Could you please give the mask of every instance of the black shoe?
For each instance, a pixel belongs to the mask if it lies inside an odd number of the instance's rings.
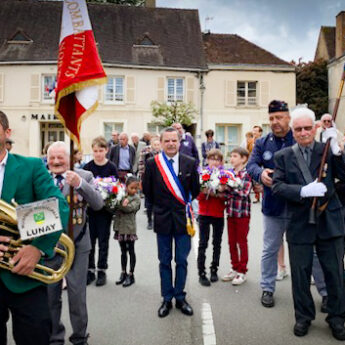
[[[206,278],[206,274],[205,273],[201,273],[199,276],[199,283],[203,286],[210,286],[211,284],[207,277]]]
[[[261,299],[261,302],[263,306],[269,308],[274,306],[274,303],[273,292],[265,291],[263,291]]]
[[[147,229],[148,230],[152,230],[153,228],[153,226],[152,221],[150,222],[148,222]]]
[[[124,287],[128,287],[135,283],[134,275],[132,274],[128,274],[122,286]]]
[[[343,341],[345,340],[345,329],[343,324],[335,324],[329,327],[331,328],[333,337],[338,340]]]
[[[94,272],[89,270],[88,269],[87,276],[87,285],[90,285],[96,278],[96,276]]]
[[[308,333],[309,325],[310,327],[310,322],[296,322],[296,324],[294,326],[294,333],[295,335],[300,337],[304,336]]]
[[[124,284],[123,283],[125,280],[127,276],[128,275],[124,272],[122,272],[120,276],[118,281],[115,282],[116,285]]]
[[[97,277],[96,286],[104,286],[106,283],[106,273],[103,271],[98,271]]]
[[[217,270],[215,269],[211,269],[210,280],[212,282],[217,282],[219,279],[217,274]]]
[[[166,317],[169,313],[170,309],[172,309],[172,302],[170,301],[163,301],[163,302],[159,309],[158,310],[158,316],[161,318]]]
[[[191,306],[187,303],[185,299],[181,300],[176,300],[176,308],[181,310],[182,313],[189,316],[193,315],[193,310]]]
[[[327,305],[328,301],[328,296],[323,296],[322,299],[321,307],[320,311],[323,313],[328,313]]]

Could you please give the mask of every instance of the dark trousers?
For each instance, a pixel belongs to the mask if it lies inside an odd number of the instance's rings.
[[[344,238],[340,237],[327,240],[317,239],[314,244],[299,244],[289,243],[289,253],[292,282],[292,288],[296,322],[312,321],[315,317],[315,308],[312,296],[310,290],[310,284],[312,269],[314,245],[324,274],[328,296],[328,303],[327,307],[329,312],[326,320],[331,326],[339,323],[343,324],[345,316],[345,302],[343,274]]]
[[[41,286],[28,291],[28,292],[17,294],[9,291],[0,279],[0,345],[7,345],[7,333],[6,324],[9,318],[9,312],[11,312],[12,317],[13,331],[14,339],[17,345],[48,345],[51,332],[51,320],[48,305],[47,290],[46,286]]]
[[[134,273],[135,266],[136,262],[136,257],[134,248],[135,242],[136,241],[119,241],[119,243],[121,250],[121,263],[122,271],[126,273],[127,267],[127,261],[128,261],[127,257],[127,253],[129,254],[130,260],[130,273]]]
[[[249,226],[250,218],[248,217],[239,218],[233,217],[228,217],[227,221],[228,229],[228,240],[230,252],[232,269],[237,272],[245,274],[247,272],[248,254],[248,248],[247,237],[249,230]]]
[[[205,270],[205,263],[206,257],[205,253],[207,248],[210,234],[210,226],[212,225],[213,230],[212,234],[213,256],[210,268],[216,270],[218,269],[221,249],[221,245],[222,237],[224,226],[224,218],[219,218],[208,216],[199,215],[199,237],[198,256],[197,261],[199,274],[202,274]]]
[[[89,269],[96,269],[95,260],[95,249],[97,238],[98,240],[98,245],[99,249],[98,258],[97,268],[100,269],[104,269],[104,270],[108,268],[108,257],[109,245],[110,229],[112,216],[109,212],[103,211],[91,213],[89,216],[89,224],[91,243],[92,248],[89,257]]]
[[[159,266],[161,282],[161,292],[162,296],[165,301],[171,301],[173,297],[177,300],[183,300],[186,294],[184,291],[187,274],[187,267],[188,263],[187,260],[191,247],[191,238],[189,235],[185,234],[180,235],[172,234],[167,235],[157,234],[158,256],[160,262]],[[172,249],[173,239],[175,242],[175,258],[176,268],[175,281],[174,286],[172,280],[172,269],[171,265],[172,255]]]
[[[147,216],[148,223],[151,223],[152,221],[153,208],[153,204],[149,202],[148,198],[145,195],[145,205]]]

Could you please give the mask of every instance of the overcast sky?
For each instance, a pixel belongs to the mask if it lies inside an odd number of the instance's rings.
[[[226,33],[237,34],[287,61],[302,59],[304,61],[313,60],[319,33],[320,26],[335,26],[335,17],[340,11],[345,10],[345,2],[338,0],[156,0],[156,7],[192,8],[199,10],[200,21],[203,32],[205,28],[205,18],[210,17],[214,19],[206,21],[206,28],[214,33]]]

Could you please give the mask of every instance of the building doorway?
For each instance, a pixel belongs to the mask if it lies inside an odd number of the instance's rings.
[[[50,142],[61,141],[65,142],[65,134],[63,125],[61,123],[54,121],[56,122],[42,122],[40,123],[41,143],[41,154],[42,154],[44,147]]]

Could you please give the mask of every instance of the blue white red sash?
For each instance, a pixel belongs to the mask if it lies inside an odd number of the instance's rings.
[[[168,189],[177,200],[185,206],[188,202],[185,196],[185,192],[172,166],[164,152],[162,152],[155,156],[155,161],[159,170]]]
[[[158,168],[168,189],[171,193],[181,204],[185,206],[186,211],[186,215],[187,225],[186,223],[187,232],[190,236],[194,236],[195,232],[194,225],[194,216],[193,211],[191,205],[191,195],[188,195],[188,198],[181,183],[178,178],[172,166],[164,152],[161,152],[154,158]]]

